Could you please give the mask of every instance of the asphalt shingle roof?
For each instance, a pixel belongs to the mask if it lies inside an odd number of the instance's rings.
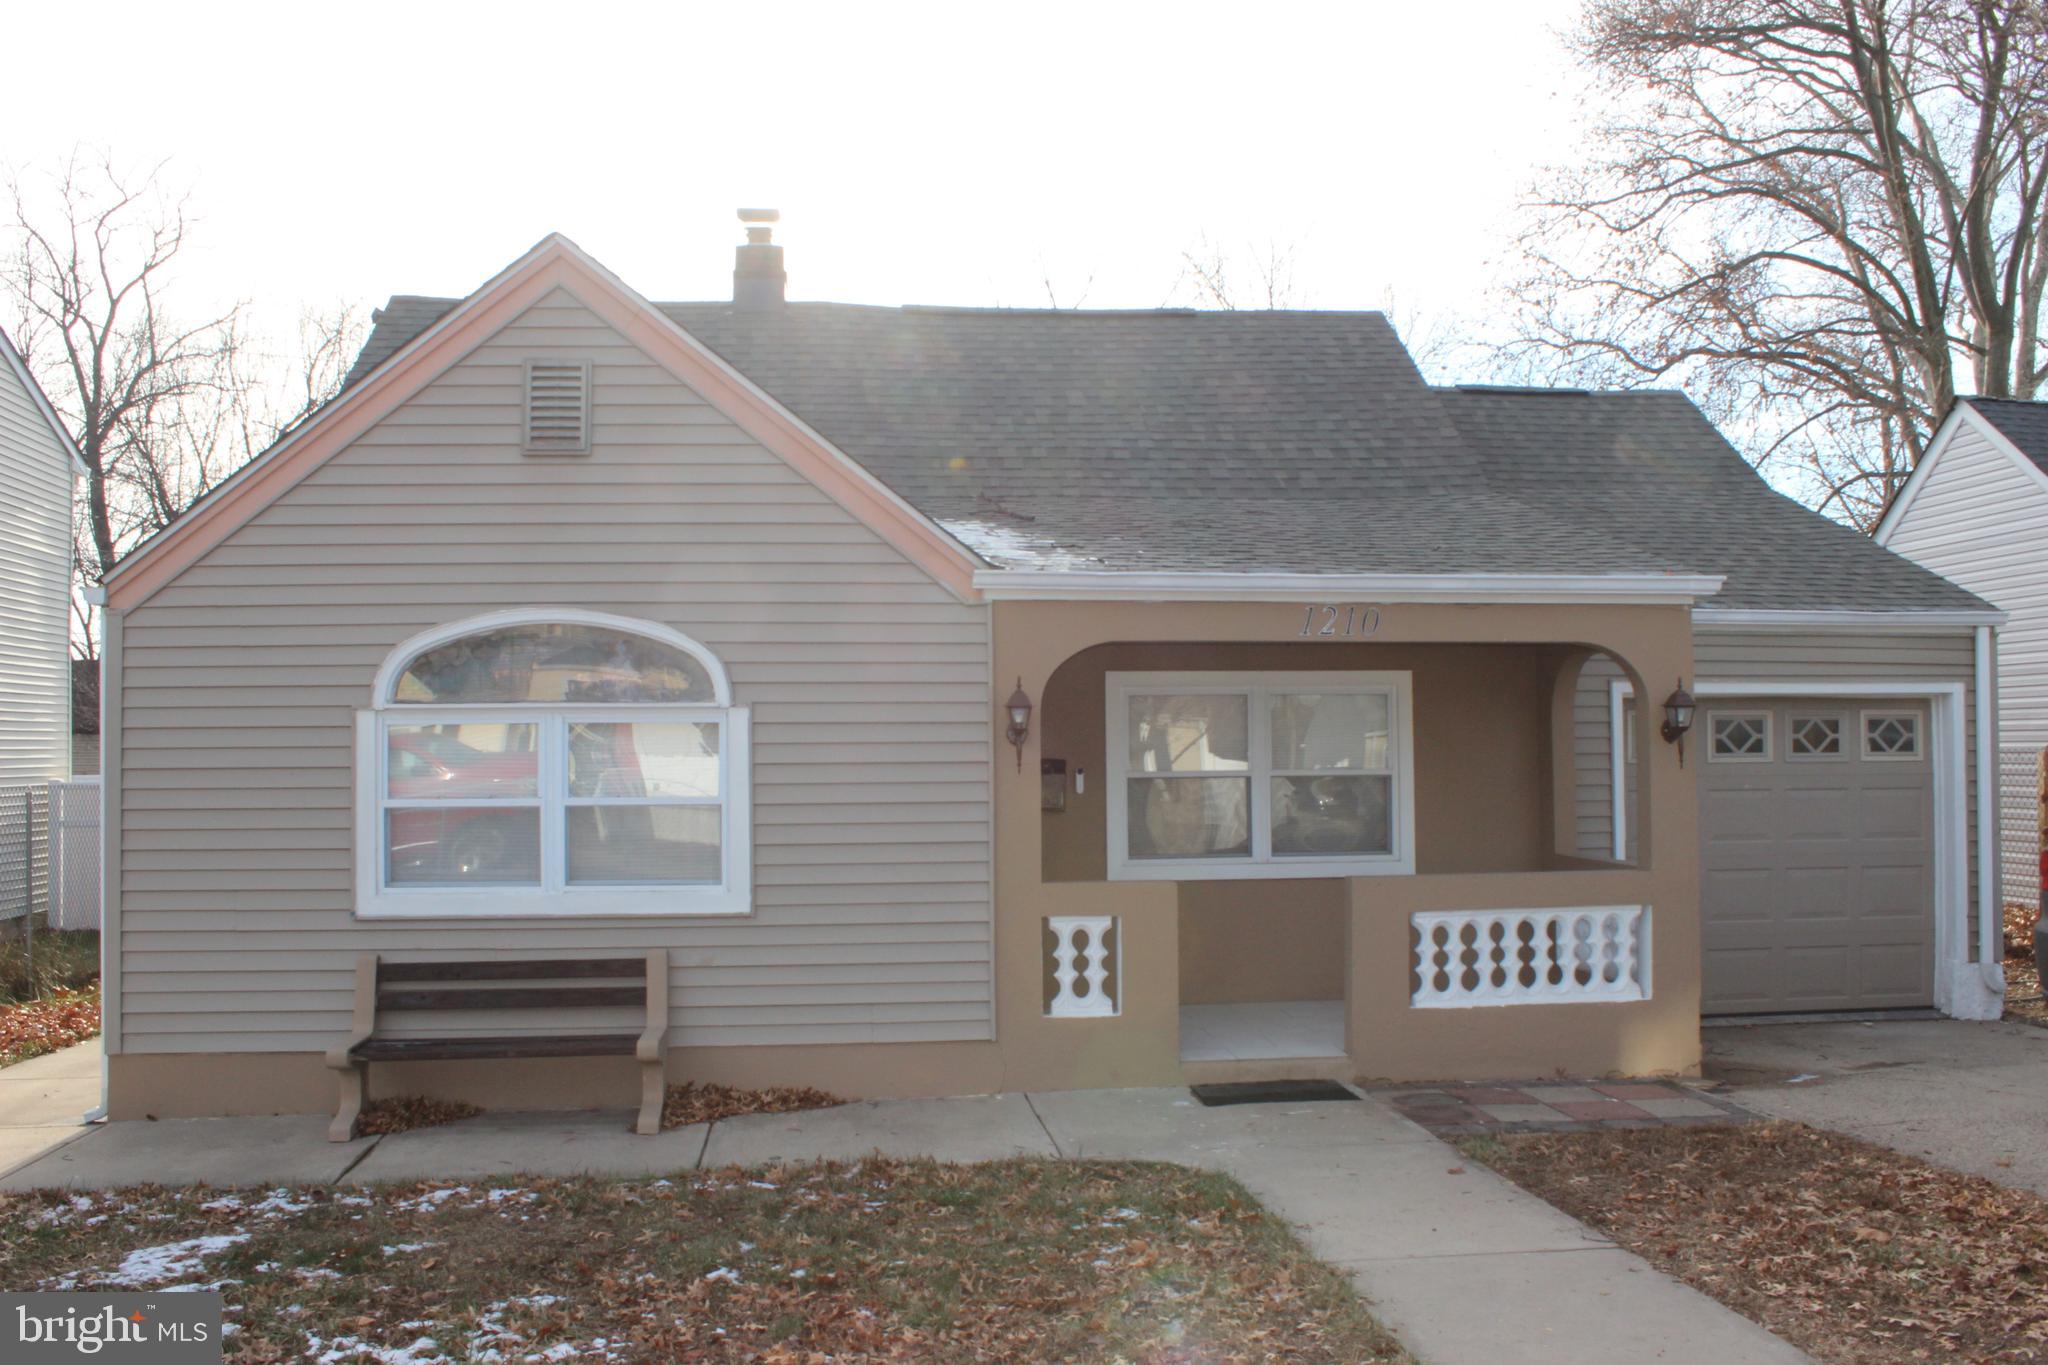
[[[2012,445],[2048,473],[2048,402],[1985,398],[1970,396],[1958,400],[1968,404],[1990,422]]]
[[[1687,571],[1729,575],[1713,606],[1885,609],[1982,606],[1963,590],[1773,492],[1681,394],[1429,388],[1382,314],[1333,312],[1102,312],[893,308],[801,303],[760,310],[716,303],[657,305],[673,320],[996,567],[1166,571],[1423,572]],[[457,302],[398,295],[381,313],[349,380],[360,379]]]
[[[1491,486],[1536,497],[1592,539],[1608,528],[1727,579],[1711,607],[1774,609],[1846,608],[1860,610],[1982,608],[1985,604],[1959,587],[1772,489],[1683,394],[1673,391],[1608,392],[1463,389],[1445,395],[1460,429],[1485,461]]]

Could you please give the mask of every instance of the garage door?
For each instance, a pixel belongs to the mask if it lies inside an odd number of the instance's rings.
[[[1702,798],[1703,1013],[1716,1014],[1923,1007],[1932,1003],[1934,913],[1932,773],[1925,706],[1794,700],[1745,701],[1704,704],[1698,728]]]

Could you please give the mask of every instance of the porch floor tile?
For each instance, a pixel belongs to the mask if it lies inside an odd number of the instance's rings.
[[[1271,1060],[1344,1055],[1344,1007],[1342,1001],[1290,1001],[1195,1005],[1183,1006],[1180,1011],[1180,1056],[1183,1061]]]

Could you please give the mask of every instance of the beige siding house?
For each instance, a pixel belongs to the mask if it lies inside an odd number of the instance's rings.
[[[67,432],[8,338],[0,333],[0,787],[68,777],[71,722],[70,646],[73,493],[84,466]]]
[[[1943,575],[2002,609],[2008,618],[1997,632],[1997,728],[2006,795],[2001,817],[2006,901],[2039,907],[2042,881],[2042,813],[2031,792],[2038,790],[2040,756],[2048,747],[2048,554],[2048,404],[1967,398],[1957,403],[1876,532],[1878,543]]]
[[[1981,1018],[1998,1000],[1980,945],[1973,817],[1976,632],[1997,615],[1969,594],[1775,497],[1681,397],[1429,389],[1378,315],[883,309],[783,302],[778,248],[744,246],[732,303],[655,305],[555,236],[465,299],[394,298],[339,400],[128,561],[110,581],[104,772],[109,794],[109,1104],[114,1115],[328,1109],[365,1032],[394,1040],[369,1071],[370,1093],[437,1092],[528,1108],[623,1102],[634,1059],[504,1056],[638,1020],[634,1008],[563,1011],[481,984],[491,1009],[435,1012],[378,984],[461,960],[488,979],[589,974],[644,957],[665,973],[668,1075],[887,1096],[1273,1077],[1675,1073],[1697,1067],[1701,1009],[1929,1006]],[[1833,776],[1828,810],[1889,873],[1813,915],[1797,850],[1716,863],[1750,788],[1775,801],[1777,757]],[[1696,535],[1654,539],[1643,529],[1673,488],[1697,502]],[[1713,992],[1762,950],[1773,956],[1767,993]]]

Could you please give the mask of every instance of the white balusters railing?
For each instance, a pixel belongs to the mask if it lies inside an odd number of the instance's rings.
[[[1046,1012],[1053,1017],[1108,1017],[1119,1013],[1120,984],[1111,980],[1109,939],[1116,925],[1116,917],[1050,917],[1045,921],[1054,935],[1053,958],[1055,992]],[[1120,938],[1117,947],[1120,959]]]
[[[1605,906],[1550,909],[1420,912],[1410,916],[1415,936],[1412,1005],[1419,1008],[1459,1008],[1516,1004],[1643,1000],[1650,997],[1650,909],[1646,906]]]

